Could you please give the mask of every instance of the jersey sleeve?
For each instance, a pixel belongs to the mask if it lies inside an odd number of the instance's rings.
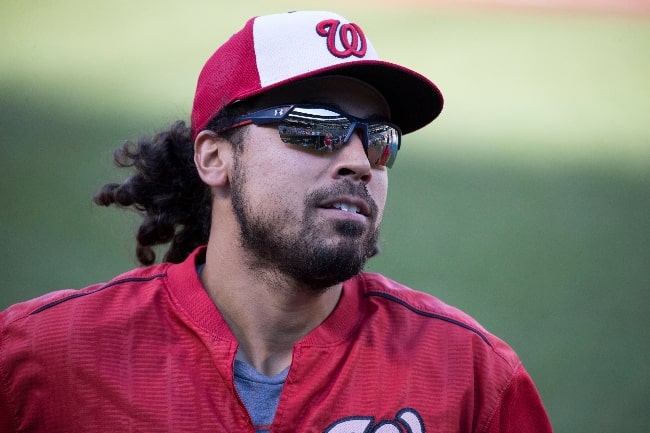
[[[522,432],[533,433],[552,433],[552,427],[538,392],[531,378],[525,369],[520,366],[503,394],[499,405],[485,433],[518,433]]]
[[[14,416],[11,410],[9,393],[7,388],[8,386],[8,378],[4,362],[4,333],[3,314],[0,312],[0,432],[11,432],[16,431]]]
[[[4,391],[0,391],[0,431],[7,433],[15,431],[14,420],[10,410],[7,395],[5,395]]]

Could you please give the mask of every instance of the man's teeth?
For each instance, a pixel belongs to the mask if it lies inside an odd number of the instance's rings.
[[[360,209],[357,206],[349,204],[341,203],[335,203],[332,207],[346,212],[359,213],[360,213]]]

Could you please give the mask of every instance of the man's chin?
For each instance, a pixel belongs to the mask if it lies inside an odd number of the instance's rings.
[[[335,230],[337,234],[350,238],[357,239],[359,242],[366,232],[367,228],[366,224],[358,221],[348,220],[343,220],[335,222]]]
[[[353,277],[362,271],[368,259],[377,252],[376,246],[363,254],[363,249],[360,249],[360,240],[355,240],[347,239],[342,242],[344,245],[339,244],[336,248],[329,248],[327,252],[322,250],[319,254],[309,261],[309,267],[300,270],[296,267],[297,275],[294,276],[303,283],[312,287],[317,291],[325,290],[327,288],[343,282]]]
[[[319,278],[315,277],[304,279],[301,282],[304,287],[307,287],[310,292],[315,294],[320,295],[326,292],[331,288],[352,278],[360,272],[360,271],[350,274],[340,274],[336,275],[324,276]]]

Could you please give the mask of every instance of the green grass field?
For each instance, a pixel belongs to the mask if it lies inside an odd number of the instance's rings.
[[[440,86],[447,100],[442,116],[427,129],[408,136],[390,178],[390,194],[382,237],[382,252],[368,267],[466,310],[517,350],[538,386],[557,432],[607,432],[644,433],[650,430],[650,181],[650,19],[635,16],[454,8],[401,8],[396,5],[349,4],[336,0],[326,6],[361,24],[382,56],[425,73]],[[163,8],[156,2],[41,2],[10,0],[0,4],[0,167],[4,180],[0,186],[0,308],[52,290],[82,286],[107,279],[134,266],[133,233],[138,221],[132,214],[93,206],[89,198],[101,184],[127,176],[111,166],[111,153],[123,140],[151,132],[189,115],[197,72],[213,49],[252,15],[301,8],[324,8],[316,2],[246,2],[223,9],[212,2],[182,2]]]

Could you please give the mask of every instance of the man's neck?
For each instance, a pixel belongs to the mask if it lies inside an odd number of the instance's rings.
[[[209,247],[206,256],[206,264],[201,274],[203,285],[228,324],[239,344],[238,358],[245,361],[267,376],[273,376],[288,367],[291,362],[294,345],[326,319],[335,308],[341,295],[342,283],[321,291],[302,286],[290,278],[260,269],[253,271],[240,260],[232,256],[227,259],[220,256],[219,251],[211,251]]]

